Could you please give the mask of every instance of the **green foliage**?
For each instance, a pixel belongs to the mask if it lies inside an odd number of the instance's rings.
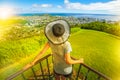
[[[38,25],[33,26],[37,28],[44,27],[42,25],[38,24]]]
[[[16,40],[29,37],[43,34],[43,32],[42,28],[28,27],[25,26],[21,27],[13,27],[8,31],[4,34],[4,38],[8,40]]]
[[[40,48],[41,45],[44,44],[45,40],[46,40],[44,35],[43,32],[43,27],[33,27],[21,26],[27,22],[24,20],[15,20],[13,21],[20,24],[22,24],[14,27],[10,27],[5,31],[4,29],[5,34],[4,32],[3,37],[0,41],[0,65],[1,63],[0,68],[7,66],[12,63],[16,62],[16,60],[19,60],[27,56],[31,55],[31,53],[33,53]]]
[[[15,20],[10,20],[13,21],[17,24],[22,24],[23,25],[29,22],[27,20],[17,19]]]
[[[45,39],[45,38],[41,36],[36,36],[28,38],[17,40],[9,40],[0,42],[0,65],[1,63],[0,68],[7,66],[12,63],[15,63],[17,59],[18,60],[19,60],[27,56],[31,55],[31,53],[33,53],[37,51],[41,46],[43,43],[44,45]]]
[[[82,24],[81,25],[80,27],[83,29],[89,29],[101,31],[109,33],[115,35],[120,36],[120,28],[119,24],[111,23],[109,23],[97,21],[95,22],[94,22]]]
[[[10,19],[6,20],[0,20],[0,26],[4,26],[5,28],[5,26],[16,25],[23,25],[27,23],[28,21],[27,20],[19,19]]]
[[[71,28],[71,32],[72,34],[77,32],[81,30],[80,27],[73,27],[75,28]]]

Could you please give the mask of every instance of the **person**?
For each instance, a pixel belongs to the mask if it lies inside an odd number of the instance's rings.
[[[72,50],[70,43],[69,41],[68,43],[68,39],[70,35],[70,27],[67,21],[65,20],[57,20],[53,21],[48,24],[47,25],[44,30],[45,35],[48,40],[48,41],[45,45],[41,51],[35,58],[32,63],[33,64],[40,59],[43,54],[50,48],[51,48],[53,56],[53,70],[55,74],[55,80],[60,80],[60,79],[64,80],[72,74],[72,64],[82,63],[84,62],[83,59],[84,58],[82,58],[78,60],[73,60],[70,55],[70,53]]]

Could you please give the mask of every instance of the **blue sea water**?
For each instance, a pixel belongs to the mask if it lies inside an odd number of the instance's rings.
[[[28,16],[41,15],[48,14],[52,16],[71,16],[79,18],[82,17],[94,18],[101,19],[109,20],[114,21],[120,21],[120,15],[116,15],[106,14],[91,14],[77,13],[28,13],[24,14],[16,14],[19,16]]]

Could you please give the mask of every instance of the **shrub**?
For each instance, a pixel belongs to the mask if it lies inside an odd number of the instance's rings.
[[[117,24],[113,23],[109,23],[97,21],[94,22],[81,24],[80,27],[83,29],[89,29],[101,31],[109,33],[115,35],[120,36],[120,26]]]

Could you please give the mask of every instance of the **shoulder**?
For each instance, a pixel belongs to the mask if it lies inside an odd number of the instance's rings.
[[[69,41],[66,41],[64,45],[66,48],[71,48],[71,45]]]
[[[70,42],[67,41],[65,44],[65,48],[64,46],[65,50],[65,53],[69,53],[73,50],[72,49]]]
[[[71,46],[70,42],[68,41],[66,41],[65,44],[67,46]]]

